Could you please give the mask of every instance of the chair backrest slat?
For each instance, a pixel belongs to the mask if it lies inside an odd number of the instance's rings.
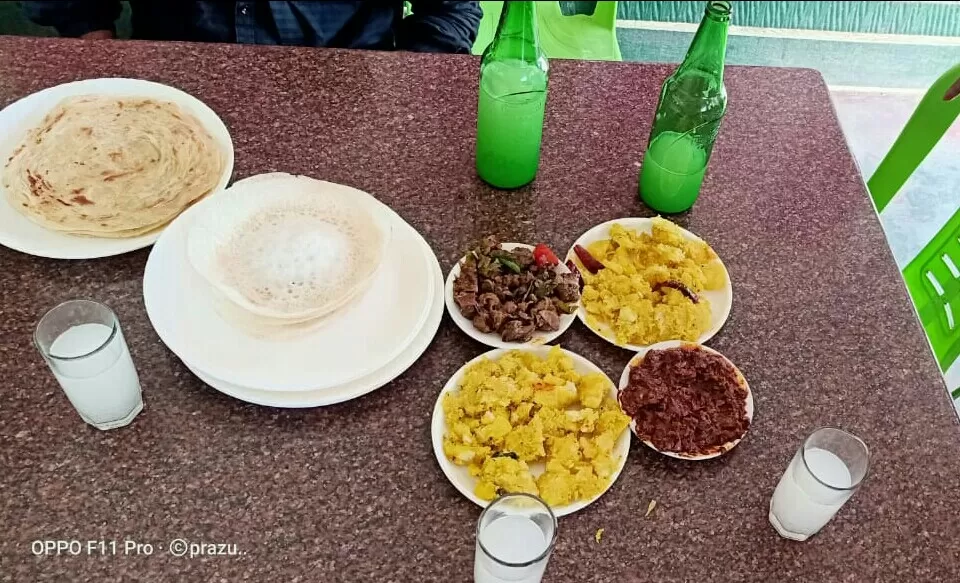
[[[882,211],[893,198],[946,132],[960,113],[960,63],[941,76],[926,93],[899,136],[872,176],[868,181],[867,185],[878,212]]]

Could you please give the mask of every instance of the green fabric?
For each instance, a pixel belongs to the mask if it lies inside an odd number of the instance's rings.
[[[562,13],[567,16],[580,14],[587,15],[592,15],[596,8],[598,2],[594,1],[564,1],[562,0],[558,2],[561,8]]]

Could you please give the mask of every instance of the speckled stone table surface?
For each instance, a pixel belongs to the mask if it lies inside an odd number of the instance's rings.
[[[732,317],[711,344],[738,364],[753,388],[758,412],[749,435],[733,453],[712,462],[690,463],[665,458],[635,443],[623,475],[595,505],[561,520],[559,540],[544,582],[879,581],[954,581],[960,568],[960,429],[819,75],[811,70],[729,68],[730,108],[699,203],[678,221],[712,243],[729,268],[735,290]],[[359,400],[318,410],[279,410],[244,404],[204,386],[162,344],[147,321],[140,293],[147,250],[105,260],[68,262],[39,259],[0,248],[0,525],[0,579],[7,581],[341,581],[450,582],[471,580],[477,507],[457,494],[436,465],[429,439],[430,412],[442,384],[462,363],[484,351],[446,320],[424,357],[399,379]],[[425,235],[446,270],[471,240],[488,233],[565,248],[589,226],[618,217],[650,214],[636,198],[637,172],[660,84],[668,66],[554,61],[540,173],[534,185],[512,193],[492,191],[474,177],[473,152],[478,59],[469,57],[203,45],[22,39],[0,37],[0,105],[57,83],[100,76],[130,76],[168,83],[201,98],[226,121],[236,144],[236,177],[283,170],[349,184],[376,194]],[[45,309],[74,296],[107,301],[120,317],[142,380],[146,410],[126,429],[103,433],[82,424],[30,342],[31,329]],[[818,536],[803,544],[781,540],[767,523],[767,503],[778,479],[804,435],[819,425],[840,425],[862,436],[873,450],[873,468],[861,491]],[[33,556],[32,540],[134,540],[155,545],[152,556]],[[576,324],[561,341],[616,377],[630,357]],[[236,544],[242,556],[176,558],[166,552],[171,539]],[[652,498],[659,502],[651,517],[642,516]]]

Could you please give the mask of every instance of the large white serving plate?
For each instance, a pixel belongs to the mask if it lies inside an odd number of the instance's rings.
[[[400,355],[384,367],[364,377],[337,387],[333,387],[311,391],[263,391],[235,385],[212,377],[187,365],[196,376],[207,385],[225,394],[246,402],[260,405],[285,408],[302,408],[324,406],[342,402],[362,396],[385,385],[400,375],[416,362],[431,343],[439,327],[444,309],[442,283],[442,272],[434,254],[425,241],[423,241],[424,253],[429,256],[433,266],[431,276],[434,289],[432,304],[425,323],[420,332]]]
[[[711,312],[711,326],[697,339],[697,343],[704,344],[717,334],[728,318],[732,307],[732,284],[725,266],[719,258],[727,284],[721,289],[704,291],[699,293],[710,302]],[[564,260],[571,260],[580,265],[573,248],[578,245],[588,248],[591,243],[610,238],[609,231],[614,224],[619,224],[626,228],[639,232],[652,233],[653,218],[621,218],[602,223],[592,228],[578,238],[568,252]],[[614,333],[608,325],[602,324],[597,329],[587,324],[587,313],[581,299],[577,315],[584,325],[603,339],[617,346],[636,352],[645,350],[649,346],[634,344],[618,344]],[[678,226],[682,236],[690,241],[704,242],[700,237]]]
[[[234,154],[231,136],[220,117],[201,101],[183,91],[158,83],[134,79],[118,78],[101,78],[68,83],[45,89],[18,100],[0,111],[0,163],[5,163],[28,130],[40,123],[46,114],[67,97],[90,94],[145,97],[173,102],[194,116],[212,136],[220,148],[224,161],[223,172],[214,192],[225,188],[233,172]],[[0,183],[0,245],[28,254],[55,259],[91,259],[121,254],[148,246],[158,239],[162,228],[140,236],[122,239],[76,236],[49,230],[33,222],[10,205],[6,193]]]
[[[510,349],[496,349],[485,353],[464,364],[448,381],[441,391],[435,404],[432,417],[431,435],[435,456],[445,475],[461,494],[479,506],[486,507],[489,503],[473,493],[478,480],[470,475],[467,467],[456,465],[447,458],[443,450],[443,439],[447,429],[442,404],[445,394],[458,390],[467,369],[475,363],[483,359],[497,360],[512,350],[530,351],[544,359],[553,347],[543,346],[520,345]],[[603,495],[616,481],[624,468],[629,452],[631,431],[624,429],[613,448],[613,454],[619,457],[620,463],[603,492],[590,499],[552,508],[555,515],[561,517],[583,509]],[[563,352],[573,360],[575,370],[581,374],[600,373],[607,377],[600,368],[582,356],[564,349]],[[538,477],[544,470],[544,464],[540,462],[530,464],[531,473]],[[617,394],[617,387],[610,381],[610,395],[615,398]]]
[[[193,216],[214,199],[208,198],[183,214],[169,226],[156,243],[148,259],[144,276],[144,300],[149,319],[163,342],[185,363],[208,376],[238,386],[270,391],[311,391],[344,385],[378,370],[398,357],[421,331],[433,301],[432,261],[423,253],[423,238],[389,208],[381,204],[382,212],[391,214],[393,229],[392,244],[369,288],[352,303],[324,320],[317,328],[289,338],[258,337],[222,317],[216,307],[216,297],[207,283],[192,267],[186,257],[186,236]],[[358,196],[370,196],[358,190]]]

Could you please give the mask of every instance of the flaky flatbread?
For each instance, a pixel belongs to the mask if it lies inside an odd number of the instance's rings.
[[[184,111],[175,103],[140,97],[90,96],[68,97],[55,107],[38,126],[30,130],[5,164],[2,175],[2,182],[9,203],[35,222],[49,229],[76,235],[117,238],[138,236],[163,226],[194,202],[211,192],[219,182],[224,166],[223,154],[217,144],[196,118]]]

